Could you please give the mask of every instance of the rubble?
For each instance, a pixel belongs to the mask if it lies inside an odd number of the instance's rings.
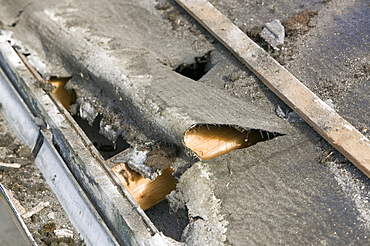
[[[275,49],[278,50],[283,46],[284,42],[285,35],[285,31],[284,27],[279,20],[275,19],[275,20],[265,24],[265,26],[260,34],[261,37],[269,44]]]

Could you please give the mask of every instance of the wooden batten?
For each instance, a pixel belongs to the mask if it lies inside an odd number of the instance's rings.
[[[119,179],[143,210],[146,210],[151,207],[164,200],[167,194],[176,188],[176,181],[172,174],[174,170],[170,167],[166,169],[154,180],[147,178],[142,177],[138,172],[134,171],[127,167],[126,163],[120,163],[117,165],[115,165],[112,169]]]

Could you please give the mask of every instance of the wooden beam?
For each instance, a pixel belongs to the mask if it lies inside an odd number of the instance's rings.
[[[125,187],[144,211],[151,207],[155,205],[165,199],[166,195],[176,188],[176,181],[172,174],[174,170],[170,167],[166,169],[154,180],[147,178],[142,177],[139,173],[134,171],[127,167],[126,163],[120,163],[111,168],[113,171]]]
[[[247,147],[248,131],[241,132],[233,128],[226,125],[221,126],[213,125],[196,125],[185,132],[184,137],[184,143],[186,147],[190,149],[197,154],[197,155],[201,160],[205,160],[219,156],[227,153],[233,150],[242,148]]]
[[[355,165],[365,174],[370,178],[370,141],[354,127],[331,108],[312,92],[288,71],[276,61],[266,52],[255,43],[226,17],[206,0],[175,0],[181,6],[199,22],[226,47],[281,99],[297,113],[333,146]]]
[[[62,104],[68,111],[70,106],[70,105],[76,101],[76,96],[74,92],[65,88],[66,84],[69,80],[69,78],[53,78],[47,81],[47,82],[51,83],[56,88],[51,92],[56,95],[56,96]]]
[[[255,129],[234,128],[236,126],[211,124],[196,124],[185,132],[184,137],[184,142],[185,146],[194,152],[202,161],[222,155],[234,150],[248,147],[257,143],[257,142],[269,140],[277,136],[281,136],[281,134]]]

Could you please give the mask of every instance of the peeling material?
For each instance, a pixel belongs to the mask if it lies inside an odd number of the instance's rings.
[[[221,208],[221,201],[214,195],[213,191],[216,184],[209,178],[211,174],[209,165],[201,162],[197,162],[182,175],[177,186],[176,192],[173,192],[168,196],[169,198],[171,208],[175,210],[187,207],[190,222],[183,232],[182,239],[185,243],[185,245],[223,245],[226,240],[226,234],[228,222],[220,212]]]

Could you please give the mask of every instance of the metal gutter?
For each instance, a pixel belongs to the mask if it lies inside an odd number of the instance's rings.
[[[50,140],[47,129],[41,130],[37,124],[34,116],[26,105],[2,70],[0,70],[0,101],[5,118],[10,122],[23,142],[23,143],[33,149],[41,139],[43,139],[36,156],[35,163],[42,172],[47,182],[55,193],[74,225],[81,234],[85,241],[89,245],[97,245],[96,242],[100,245],[119,245],[99,216],[93,209],[88,199],[66,166],[64,162]],[[1,55],[2,65],[4,64],[4,57]]]
[[[126,191],[113,182],[112,178],[102,166],[98,159],[88,148],[87,137],[83,135],[82,131],[77,131],[76,126],[67,119],[65,112],[61,112],[47,93],[40,88],[33,87],[35,80],[32,75],[27,69],[8,42],[0,42],[0,101],[4,115],[16,131],[23,143],[30,147],[35,155],[35,163],[43,174],[47,182],[55,193],[77,230],[88,245],[146,245],[158,231]]]

